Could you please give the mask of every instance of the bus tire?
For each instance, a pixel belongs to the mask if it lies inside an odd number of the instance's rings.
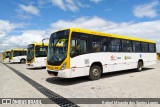
[[[26,60],[25,59],[21,59],[20,62],[22,64],[26,63]]]
[[[143,64],[142,61],[139,61],[137,65],[137,69],[136,70],[137,72],[141,72],[143,68]]]
[[[89,79],[92,80],[98,80],[101,76],[101,72],[102,72],[101,68],[97,65],[92,65],[90,69],[89,75]]]

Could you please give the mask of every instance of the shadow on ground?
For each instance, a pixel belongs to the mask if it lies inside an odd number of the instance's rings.
[[[69,78],[65,78],[51,77],[46,79],[47,82],[58,85],[65,85],[63,86],[68,85],[72,85],[84,82],[88,82],[92,80],[89,80],[88,76],[84,76],[84,77]],[[138,72],[137,72],[133,69],[131,70],[126,70],[114,72],[106,73],[101,76],[101,79],[111,78],[112,77],[124,75],[134,73],[138,73]],[[144,68],[142,72],[149,71],[150,70],[155,69],[153,68]],[[139,74],[140,73],[141,73],[140,71]]]
[[[46,69],[46,67],[42,67],[38,68],[26,68],[29,70],[37,70]]]
[[[4,63],[7,64],[26,64],[24,63],[16,62],[12,63],[8,62],[10,63]]]

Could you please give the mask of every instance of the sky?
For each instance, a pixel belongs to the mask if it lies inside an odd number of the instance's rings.
[[[29,43],[36,42],[41,42],[42,39],[50,37],[51,33],[52,33],[60,29],[63,29],[73,27],[86,29],[96,31],[116,34],[129,36],[142,38],[147,39],[155,40],[157,43],[157,49],[160,53],[160,0],[1,0],[0,3],[0,52],[4,51],[5,49],[20,48],[26,48]]]

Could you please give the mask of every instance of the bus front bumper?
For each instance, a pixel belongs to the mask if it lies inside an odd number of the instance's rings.
[[[33,64],[31,63],[26,63],[28,69],[29,68],[34,68]]]
[[[11,63],[15,63],[17,61],[11,60],[8,61]]]
[[[39,68],[46,67],[46,65],[41,63],[37,63],[33,62],[34,63],[26,63],[28,69],[29,68]]]
[[[4,60],[3,59],[3,63],[9,63],[9,58],[8,58]]]
[[[37,63],[34,62],[32,63],[26,63],[28,69],[29,68],[39,68],[46,67],[46,63],[44,62],[35,62]]]
[[[47,69],[48,74],[52,76],[60,77],[65,78],[71,78],[71,69],[59,70],[60,71],[49,70]]]

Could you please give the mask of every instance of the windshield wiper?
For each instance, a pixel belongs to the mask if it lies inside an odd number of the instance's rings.
[[[54,48],[53,49],[55,53],[55,48],[60,39],[60,37],[54,45]]]

